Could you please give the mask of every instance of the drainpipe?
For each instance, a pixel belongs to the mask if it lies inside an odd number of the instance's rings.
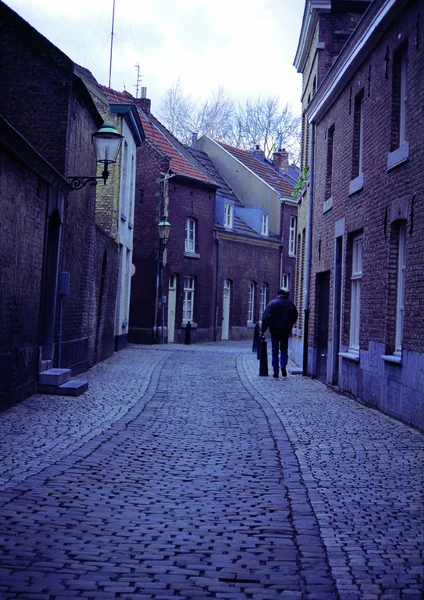
[[[307,229],[306,252],[305,283],[304,314],[304,326],[303,349],[303,375],[308,375],[308,349],[309,327],[310,301],[310,282],[312,251],[312,229],[313,207],[313,198],[314,164],[315,142],[315,127],[313,123],[310,124],[310,142],[309,165],[309,195],[308,216]]]
[[[218,307],[219,299],[219,281],[220,259],[220,242],[217,229],[215,232],[215,241],[217,250],[216,255],[216,278],[215,301],[215,308],[214,331],[214,341],[217,341],[218,317],[218,313],[219,305]]]

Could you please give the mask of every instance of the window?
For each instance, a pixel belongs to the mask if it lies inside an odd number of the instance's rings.
[[[333,150],[334,136],[335,126],[333,125],[328,129],[327,140],[327,163],[326,180],[326,184],[325,199],[329,199],[332,195],[332,187],[333,165]]]
[[[233,229],[233,219],[234,205],[231,203],[225,203],[224,212],[224,227],[227,229]]]
[[[267,304],[268,292],[268,286],[265,282],[261,285],[260,292],[260,297],[259,316],[259,320],[262,320],[263,313]]]
[[[359,341],[360,319],[361,284],[362,274],[362,236],[356,236],[352,242],[352,260],[351,283],[351,296],[350,319],[350,339],[349,343],[350,349],[356,353],[359,353]]]
[[[403,324],[404,322],[404,296],[405,274],[405,264],[406,228],[406,224],[399,227],[398,234],[397,273],[396,286],[396,321],[395,344],[395,353],[400,354],[402,350]]]
[[[352,180],[362,174],[363,158],[363,106],[364,90],[360,90],[362,91],[355,97],[354,112],[353,139],[353,149],[352,172]]]
[[[296,217],[291,216],[290,218],[289,227],[289,255],[291,256],[295,256],[296,254]]]
[[[281,278],[281,283],[280,287],[285,290],[288,291],[290,290],[290,278],[289,274],[286,273],[282,273]]]
[[[262,218],[261,231],[261,235],[264,236],[268,236],[269,234],[269,214],[267,213],[263,213]]]
[[[195,244],[196,224],[194,219],[190,218],[186,219],[185,232],[185,252],[191,253],[195,253]]]
[[[184,290],[183,313],[183,323],[193,322],[194,306],[194,277],[188,276],[184,278]]]
[[[406,48],[404,47],[394,55],[393,66],[392,104],[392,150],[396,149],[407,141],[406,115],[407,103],[407,80],[408,62]]]
[[[252,323],[254,320],[254,305],[255,289],[255,285],[252,281],[249,285],[248,306],[248,322]]]

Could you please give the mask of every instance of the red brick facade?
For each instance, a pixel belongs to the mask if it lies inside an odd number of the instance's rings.
[[[306,113],[313,126],[313,221],[311,254],[310,301],[311,316],[308,343],[308,371],[345,392],[417,427],[424,427],[424,314],[421,308],[424,291],[423,260],[424,211],[422,202],[424,187],[420,166],[424,159],[424,120],[421,108],[424,101],[423,51],[424,39],[419,24],[420,1],[398,2],[390,10],[383,0],[372,4],[309,104]],[[402,51],[407,57],[406,144],[399,142],[399,112],[397,58]],[[399,229],[405,225],[405,269],[398,268]],[[354,256],[357,247],[362,247],[362,258]],[[371,27],[374,18],[381,23],[379,27]],[[399,289],[404,290],[404,301],[399,300]],[[403,313],[403,331],[398,328]],[[319,358],[327,352],[326,361]]]

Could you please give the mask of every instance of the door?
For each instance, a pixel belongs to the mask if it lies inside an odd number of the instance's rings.
[[[317,338],[317,350],[316,375],[319,380],[325,383],[327,382],[327,368],[328,346],[329,310],[329,298],[330,276],[330,272],[328,272],[317,274],[317,309],[318,313]]]
[[[169,278],[168,299],[168,343],[174,343],[175,339],[175,318],[176,296],[176,280],[177,278],[175,274],[171,274]]]
[[[229,340],[229,328],[230,306],[231,284],[229,280],[224,280],[223,303],[223,312],[222,329],[221,340]]]

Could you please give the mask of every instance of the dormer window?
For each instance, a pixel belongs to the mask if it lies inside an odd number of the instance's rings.
[[[226,202],[224,208],[224,227],[227,229],[233,229],[233,227],[234,205],[232,203]]]
[[[269,214],[267,213],[263,213],[262,217],[261,230],[261,235],[267,237],[269,236]]]

